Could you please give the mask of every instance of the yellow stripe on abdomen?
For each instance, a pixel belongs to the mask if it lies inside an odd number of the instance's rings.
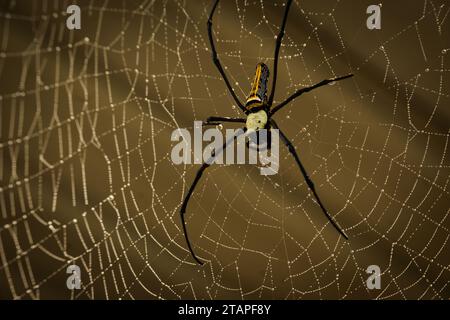
[[[259,63],[256,68],[255,76],[251,86],[251,90],[248,96],[246,103],[246,108],[249,110],[262,105],[266,99],[267,87],[267,82],[269,74],[268,67],[263,63]]]

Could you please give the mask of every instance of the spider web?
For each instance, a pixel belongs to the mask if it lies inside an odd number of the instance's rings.
[[[345,241],[322,214],[292,158],[281,145],[279,174],[261,177],[257,165],[210,166],[193,195],[186,214],[188,231],[196,254],[207,263],[201,267],[195,264],[186,247],[179,215],[180,204],[199,166],[172,164],[170,133],[177,128],[193,129],[193,121],[212,116],[241,116],[211,60],[206,28],[211,1],[78,1],[82,14],[82,30],[69,31],[65,25],[68,1],[1,2],[0,39],[0,298],[209,299],[333,299],[449,299],[449,131],[450,5],[444,1],[382,1],[382,30],[370,31],[366,26],[368,1],[293,1],[281,50],[275,102],[280,102],[298,88],[329,78],[354,73],[356,77],[308,93],[280,111],[274,118],[294,144],[327,209],[350,237]],[[284,8],[284,1],[221,1],[213,25],[218,54],[238,96],[243,100],[248,92],[256,64],[261,61],[272,67],[274,45]],[[66,268],[74,263],[81,268],[81,290],[68,290]],[[366,268],[377,264],[381,271],[381,290],[368,290]]]

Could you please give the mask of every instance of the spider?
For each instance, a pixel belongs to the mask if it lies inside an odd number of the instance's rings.
[[[280,30],[276,38],[273,69],[274,73],[270,95],[267,99],[267,88],[269,73],[269,68],[263,63],[258,63],[255,76],[250,93],[244,106],[240,101],[234,91],[225,73],[217,54],[214,42],[212,30],[212,20],[219,1],[215,0],[207,22],[207,30],[212,53],[212,59],[236,104],[241,110],[245,114],[246,118],[217,117],[216,116],[208,117],[205,124],[218,124],[222,122],[245,123],[244,132],[254,132],[264,128],[265,129],[273,128],[278,130],[281,140],[295,160],[309,188],[321,209],[335,229],[346,239],[349,240],[347,236],[339,227],[327,211],[321,201],[313,183],[309,177],[293,145],[287,137],[279,128],[272,116],[278,111],[295,99],[303,94],[330,83],[350,78],[354,74],[324,80],[314,85],[299,89],[285,100],[277,105],[272,106],[276,87],[278,63],[279,52],[286,25],[288,15],[292,0],[287,1]],[[211,153],[211,157],[205,162],[202,165],[197,172],[195,178],[186,195],[180,209],[181,220],[186,241],[189,250],[193,258],[198,264],[202,265],[203,263],[195,254],[191,246],[188,235],[184,217],[189,200],[204,171],[208,168],[215,158],[220,153],[237,138],[238,134],[226,141],[223,145],[221,149]]]

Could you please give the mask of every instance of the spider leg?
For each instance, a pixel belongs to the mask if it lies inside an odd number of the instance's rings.
[[[240,118],[236,118],[222,117],[210,116],[212,117],[208,117],[206,121],[202,123],[205,125],[217,125],[221,123],[219,122],[226,122],[241,123],[245,123],[246,121],[246,119]]]
[[[283,36],[284,36],[285,28],[289,11],[292,0],[288,0],[286,4],[284,15],[279,33],[277,36],[276,40],[276,44],[274,58],[274,74],[273,78],[271,91],[270,96],[268,102],[269,107],[272,105],[274,97],[276,85],[277,77],[278,61],[279,53]]]
[[[236,95],[224,71],[220,61],[218,57],[214,42],[212,31],[212,19],[217,6],[220,0],[216,0],[210,13],[207,23],[208,35],[211,48],[213,61],[220,73],[230,93],[234,99],[236,103],[243,112],[246,112],[246,110]]]
[[[276,129],[278,129],[282,140],[297,163],[300,169],[307,184],[317,201],[319,205],[323,212],[331,223],[340,234],[348,241],[348,237],[345,233],[337,224],[327,211],[321,201],[316,191],[313,183],[309,177],[304,166],[303,166],[295,149],[291,142],[289,140],[279,128],[276,123],[272,118],[270,121],[272,125]]]
[[[353,74],[350,74],[345,76],[329,79],[324,80],[312,86],[308,87],[302,88],[298,90],[284,101],[276,106],[270,111],[270,115],[274,114],[283,107],[296,98],[304,93],[306,93],[320,87],[328,84],[334,82],[342,80],[349,78],[353,76]]]
[[[245,129],[240,132],[236,134],[231,138],[226,141],[220,149],[216,152],[213,150],[210,157],[207,161],[203,163],[199,170],[197,172],[195,178],[188,191],[185,197],[181,206],[180,212],[183,229],[187,245],[191,254],[194,259],[198,264],[203,265],[202,261],[198,259],[193,250],[190,243],[187,231],[184,214],[185,214],[187,206],[193,192],[203,173],[211,164],[219,154],[223,152],[237,137],[245,132]]]

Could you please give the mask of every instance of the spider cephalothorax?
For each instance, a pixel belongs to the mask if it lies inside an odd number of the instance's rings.
[[[244,106],[240,101],[234,91],[226,75],[219,59],[217,53],[214,43],[212,29],[212,18],[220,0],[215,0],[214,4],[207,23],[209,41],[211,46],[213,61],[222,77],[230,93],[237,105],[246,116],[246,118],[240,118],[218,117],[214,116],[207,119],[206,124],[214,125],[223,122],[245,123],[245,129],[240,131],[247,133],[257,131],[264,128],[268,129],[270,128],[277,129],[281,139],[288,149],[294,158],[309,188],[313,194],[319,206],[330,222],[346,240],[348,236],[340,229],[334,220],[329,214],[322,203],[315,189],[314,185],[302,163],[293,145],[272,118],[275,113],[299,96],[312,90],[330,83],[348,78],[353,76],[352,74],[340,77],[324,80],[314,85],[299,89],[294,93],[282,102],[274,106],[273,105],[277,77],[278,57],[288,15],[292,0],[287,0],[283,18],[279,32],[276,41],[274,61],[274,74],[269,98],[267,98],[269,71],[268,67],[262,62],[257,65],[255,77],[252,83],[252,88]],[[220,153],[237,138],[237,134],[234,137],[225,142],[221,149],[212,153],[210,159],[204,163],[198,171],[195,178],[186,195],[180,209],[183,229],[187,244],[192,257],[200,264],[203,262],[197,258],[192,249],[187,233],[184,215],[187,207],[188,202],[195,188],[203,173]]]
[[[266,111],[262,109],[258,111],[252,112],[247,116],[246,121],[246,126],[247,132],[251,132],[260,130],[261,129],[266,128],[266,126],[268,122],[268,116]]]

